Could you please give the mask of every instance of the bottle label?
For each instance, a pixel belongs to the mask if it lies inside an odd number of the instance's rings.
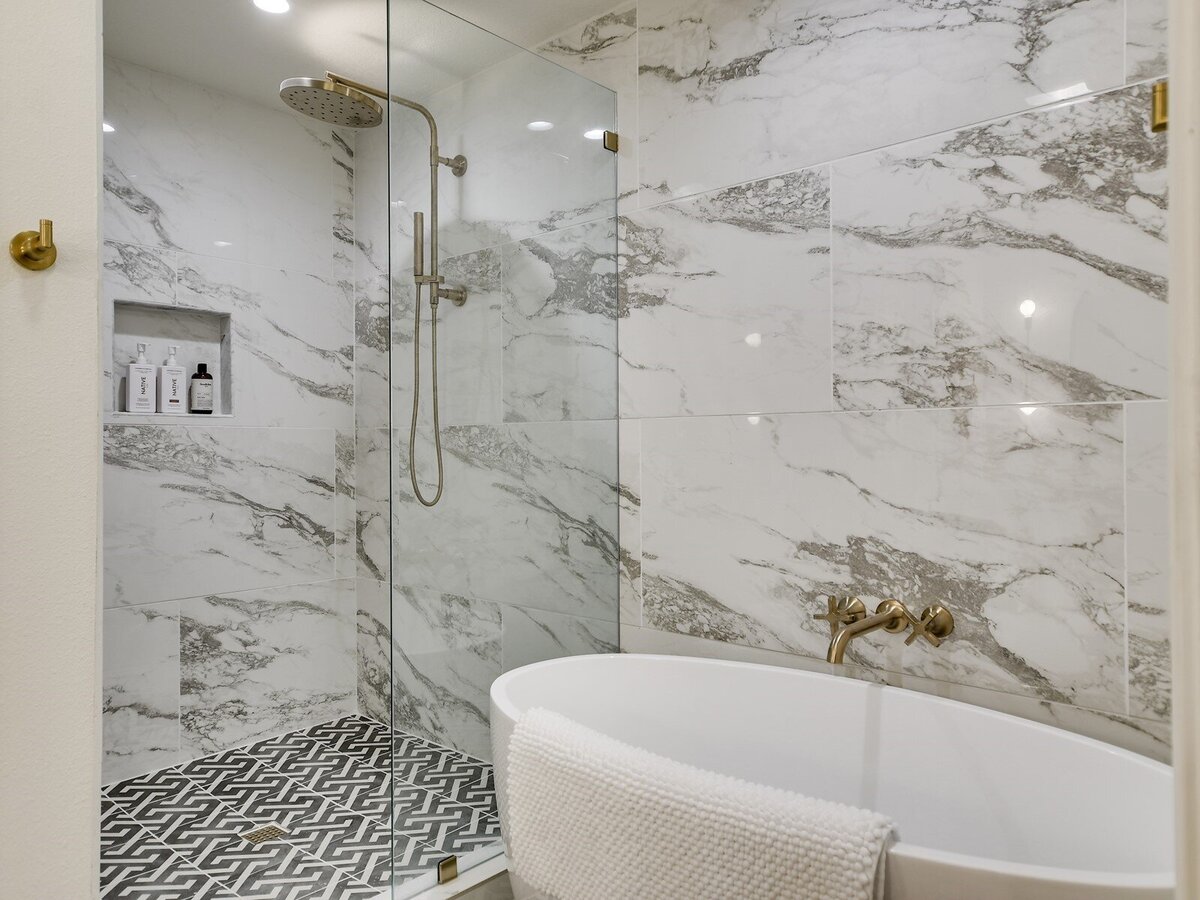
[[[213,382],[209,380],[193,379],[191,387],[191,409],[195,411],[204,410],[210,412],[213,408]]]

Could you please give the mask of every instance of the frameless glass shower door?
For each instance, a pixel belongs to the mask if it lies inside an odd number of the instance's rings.
[[[535,661],[577,653],[614,652],[618,647],[616,154],[606,148],[605,133],[616,129],[614,93],[419,0],[392,0],[389,6],[389,91],[392,97],[387,148],[372,145],[367,154],[387,152],[387,185],[356,184],[357,194],[388,197],[387,234],[370,239],[378,261],[385,244],[391,279],[359,304],[360,328],[388,339],[390,422],[359,431],[359,477],[381,477],[385,467],[360,461],[388,459],[390,544],[374,541],[367,556],[382,575],[367,602],[360,586],[360,623],[369,634],[366,666],[392,673],[389,684],[375,679],[366,705],[385,713],[398,734],[392,770],[397,896],[413,894],[431,879],[429,863],[454,854],[460,872],[501,850],[490,766],[489,687],[503,671]],[[432,230],[430,118],[438,136],[436,233]]]

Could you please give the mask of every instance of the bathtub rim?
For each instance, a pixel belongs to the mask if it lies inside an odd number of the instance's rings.
[[[493,709],[506,717],[509,727],[504,730],[510,734],[521,713],[509,691],[510,684],[546,668],[585,665],[611,665],[634,660],[678,665],[699,663],[717,668],[760,670],[831,682],[852,683],[864,692],[873,689],[886,693],[901,692],[937,706],[965,708],[973,713],[1052,735],[1055,739],[1065,740],[1128,759],[1131,764],[1140,765],[1173,779],[1173,767],[1136,752],[1058,727],[962,701],[897,686],[828,673],[748,662],[671,654],[598,653],[564,657],[532,663],[506,672],[493,681],[489,693]],[[1128,872],[1057,867],[1001,860],[933,848],[897,840],[887,848],[887,857],[931,864],[1066,887],[1162,890],[1175,888],[1174,868],[1158,871]]]

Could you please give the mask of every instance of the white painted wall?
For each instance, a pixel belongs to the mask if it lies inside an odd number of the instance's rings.
[[[1171,640],[1173,648],[1173,737],[1176,790],[1177,897],[1185,900],[1200,897],[1200,857],[1194,852],[1200,839],[1200,658],[1200,483],[1200,259],[1195,251],[1200,244],[1200,8],[1194,0],[1171,0],[1170,15],[1170,210],[1171,245],[1170,298],[1172,334],[1171,438],[1172,464]]]
[[[49,0],[34,7],[6,0],[0,6],[4,27],[1,45],[7,76],[0,141],[0,236],[5,246],[15,232],[36,227],[39,217],[53,218],[60,259],[52,269],[35,273],[21,269],[4,252],[0,262],[0,723],[0,899],[54,898],[82,900],[96,896],[99,762],[98,530],[99,526],[100,402],[99,324],[100,56],[99,0]]]

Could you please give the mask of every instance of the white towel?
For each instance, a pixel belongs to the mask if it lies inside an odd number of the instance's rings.
[[[883,854],[893,826],[883,815],[703,770],[621,742],[542,708],[525,712],[515,728],[507,753],[507,842],[513,871],[533,888],[560,900],[689,900],[701,898],[751,900],[868,900],[882,895]]]

